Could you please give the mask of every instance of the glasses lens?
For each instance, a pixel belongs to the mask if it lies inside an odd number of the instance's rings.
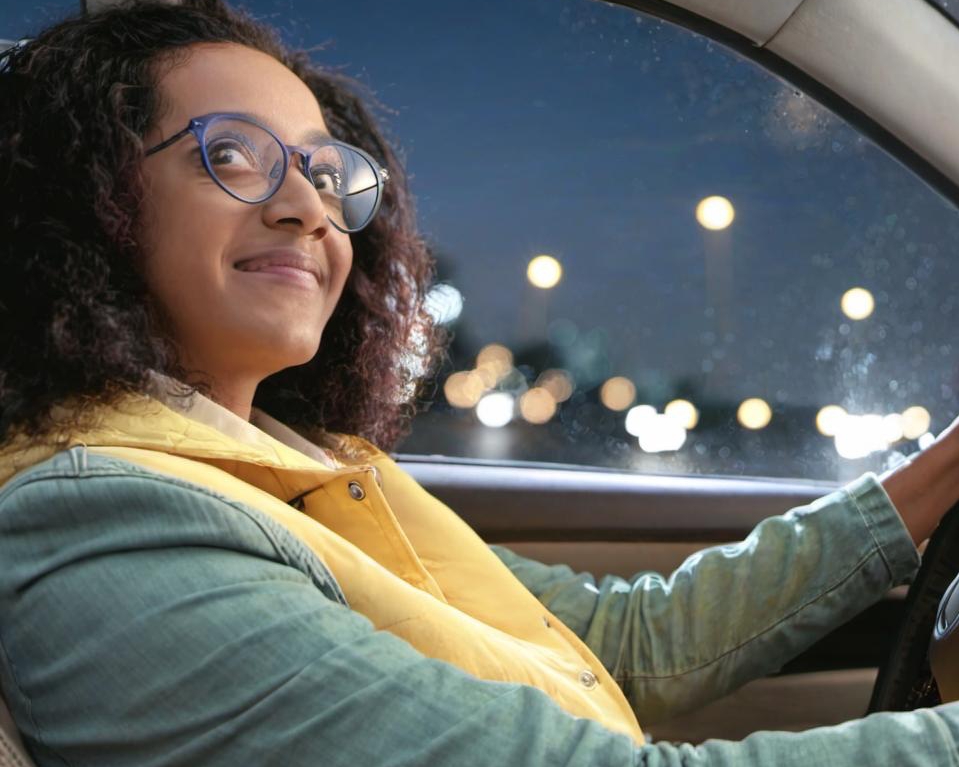
[[[355,232],[367,225],[372,218],[378,206],[382,185],[381,177],[376,167],[363,155],[349,146],[338,144],[332,144],[320,148],[313,153],[310,165],[310,175],[322,198],[331,221],[339,228],[346,231]]]
[[[283,150],[278,141],[267,131],[253,124],[240,120],[227,118],[218,120],[208,126],[205,137],[205,147],[211,173],[222,186],[239,198],[248,202],[258,202],[269,196],[282,180],[284,163]]]

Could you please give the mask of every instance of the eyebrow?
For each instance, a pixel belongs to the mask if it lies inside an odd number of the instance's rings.
[[[304,135],[302,141],[307,144],[326,140],[332,138],[328,132],[318,129],[314,129]],[[256,114],[245,112],[235,112],[234,114],[247,118],[264,125],[268,125],[268,121]]]

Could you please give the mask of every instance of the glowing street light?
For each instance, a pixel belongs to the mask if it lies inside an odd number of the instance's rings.
[[[820,409],[816,417],[816,425],[821,434],[828,437],[834,437],[840,429],[843,421],[847,415],[846,411],[841,407],[837,405],[828,405]]]
[[[562,268],[558,260],[551,256],[547,255],[538,255],[529,262],[527,270],[527,276],[531,284],[542,289],[550,289],[556,286],[562,277]]]
[[[519,402],[520,412],[525,420],[533,424],[543,424],[549,421],[556,412],[557,403],[549,391],[541,387],[535,387],[525,392],[521,397]]]
[[[866,289],[859,287],[855,287],[846,291],[843,295],[840,302],[841,308],[844,314],[852,320],[861,320],[866,318],[871,315],[875,307],[875,301],[871,293]]]
[[[487,394],[481,398],[476,406],[476,416],[484,426],[498,428],[504,426],[512,420],[514,407],[514,398],[507,392],[495,392]]]
[[[676,399],[667,404],[664,409],[664,414],[672,419],[686,430],[691,430],[697,425],[699,417],[699,413],[695,406],[689,401],[682,399]]]
[[[735,210],[730,200],[721,196],[710,196],[700,201],[696,208],[695,215],[699,224],[708,230],[723,230],[730,226],[735,217]]]
[[[742,402],[737,411],[737,417],[741,425],[748,429],[757,430],[761,429],[768,425],[772,417],[772,412],[770,406],[763,400],[759,398],[751,398]]]
[[[600,399],[603,405],[611,410],[618,411],[626,410],[634,401],[636,394],[636,387],[628,378],[621,376],[616,376],[607,380],[602,386],[600,392]]]
[[[902,426],[903,436],[907,439],[917,439],[929,430],[931,422],[931,417],[928,411],[922,406],[913,406],[906,409],[902,414]]]

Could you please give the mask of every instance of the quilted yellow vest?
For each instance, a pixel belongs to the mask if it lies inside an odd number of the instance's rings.
[[[422,488],[387,456],[361,440],[367,456],[362,462],[334,469],[258,430],[256,442],[235,440],[218,429],[185,416],[152,399],[145,398],[102,413],[95,428],[69,437],[69,445],[83,444],[93,452],[114,457],[200,485],[262,511],[304,541],[335,575],[352,609],[365,615],[378,630],[390,631],[427,656],[444,660],[481,679],[522,683],[540,688],[570,714],[595,720],[643,744],[643,734],[622,691],[590,650],[525,588],[461,519]],[[0,466],[0,485],[15,473],[52,455],[52,449],[38,447],[9,454]]]

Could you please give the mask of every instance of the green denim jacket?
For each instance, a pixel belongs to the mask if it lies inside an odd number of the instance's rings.
[[[20,474],[0,489],[0,684],[18,726],[38,765],[195,765],[374,766],[385,765],[631,765],[720,766],[959,765],[959,705],[872,718],[801,733],[757,733],[741,742],[709,741],[699,746],[653,743],[639,748],[628,738],[567,714],[536,688],[477,680],[447,664],[428,658],[350,609],[329,570],[299,540],[264,514],[203,488],[75,447]],[[529,561],[499,547],[496,552],[539,599],[584,639],[622,685],[643,724],[705,702],[770,671],[915,573],[918,555],[881,486],[869,475],[818,502],[764,522],[741,544],[710,549],[692,557],[668,579],[650,573],[602,580]]]

